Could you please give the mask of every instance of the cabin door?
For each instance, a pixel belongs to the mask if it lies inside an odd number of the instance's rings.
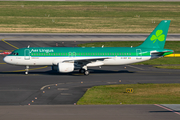
[[[26,60],[30,60],[30,50],[29,49],[25,49],[24,52],[24,59]]]
[[[76,57],[76,52],[69,52],[69,57]]]
[[[136,49],[136,59],[142,59],[142,53],[141,49]]]

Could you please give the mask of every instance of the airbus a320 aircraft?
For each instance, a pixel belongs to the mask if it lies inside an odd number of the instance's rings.
[[[147,38],[140,46],[134,47],[97,47],[93,48],[87,47],[88,48],[80,47],[31,47],[23,48],[15,50],[9,55],[4,58],[4,61],[9,64],[16,65],[26,66],[26,70],[25,74],[29,74],[28,73],[29,66],[40,66],[44,65],[48,66],[52,66],[52,69],[58,71],[56,72],[64,73],[71,72],[75,70],[80,70],[78,71],[85,74],[83,75],[89,75],[88,67],[100,66],[105,65],[122,65],[140,62],[156,58],[162,57],[169,54],[173,53],[173,50],[168,49],[164,49],[164,47],[169,27],[170,23],[170,20],[164,20],[159,23],[159,24]]]

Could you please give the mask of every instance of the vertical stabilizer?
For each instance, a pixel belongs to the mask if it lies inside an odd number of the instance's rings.
[[[140,46],[137,47],[146,48],[152,48],[163,49],[165,44],[168,31],[170,23],[170,20],[162,20],[159,24],[147,38]]]

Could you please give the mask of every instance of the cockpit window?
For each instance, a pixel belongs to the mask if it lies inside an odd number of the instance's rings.
[[[12,52],[11,55],[19,55],[19,53]]]

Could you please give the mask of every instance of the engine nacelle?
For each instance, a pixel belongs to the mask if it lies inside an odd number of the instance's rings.
[[[74,63],[58,63],[58,67],[57,71],[60,72],[65,73],[74,71]]]

